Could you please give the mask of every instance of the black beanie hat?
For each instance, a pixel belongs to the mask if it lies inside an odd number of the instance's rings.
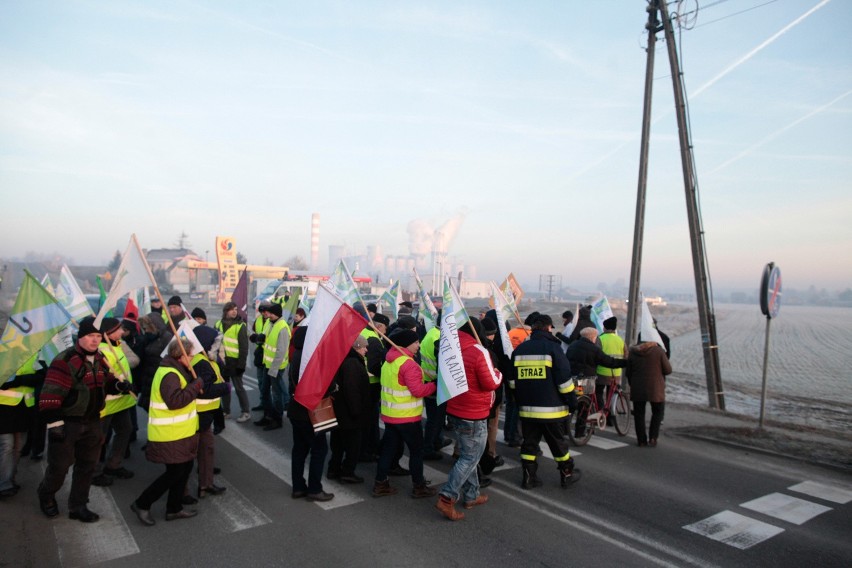
[[[175,295],[170,298],[167,303],[168,306],[176,305],[177,306],[181,306],[182,304],[182,300],[179,296]]]
[[[603,321],[603,328],[607,330],[615,330],[617,327],[617,319],[615,316],[608,318]]]
[[[218,332],[214,329],[204,325],[200,325],[193,329],[196,337],[204,350],[209,352],[218,334]]]
[[[419,340],[417,333],[413,330],[403,329],[399,329],[390,336],[391,341],[400,346],[406,348]]]
[[[274,303],[269,307],[267,311],[271,314],[278,316],[276,317],[281,317],[283,313],[283,312],[282,308],[280,304]]]
[[[108,334],[112,333],[117,330],[121,326],[121,322],[117,319],[112,317],[107,317],[102,320],[101,326],[101,330],[104,334]]]
[[[206,314],[203,309],[197,307],[193,309],[191,313],[191,317],[195,318],[199,317],[205,319],[206,321],[207,317]]]
[[[374,323],[378,323],[386,325],[386,326],[390,324],[390,320],[387,316],[383,314],[378,313],[374,315],[372,319],[373,319]]]
[[[497,333],[497,324],[490,318],[486,316],[486,317],[480,320],[481,325],[482,329],[484,335],[493,335]]]
[[[101,331],[96,327],[94,323],[95,319],[93,316],[88,316],[79,321],[79,327],[78,338],[81,338],[87,335],[95,333],[101,333]]]
[[[525,326],[526,325],[532,325],[536,319],[540,314],[536,311],[534,311],[527,316],[524,321]]]

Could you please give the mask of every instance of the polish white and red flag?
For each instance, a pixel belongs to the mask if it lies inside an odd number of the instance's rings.
[[[367,324],[366,320],[350,306],[342,301],[324,282],[319,284],[316,299],[310,314],[310,321],[306,332],[299,373],[299,378],[294,397],[296,401],[309,410],[316,408],[326,392],[340,366],[356,339]]]

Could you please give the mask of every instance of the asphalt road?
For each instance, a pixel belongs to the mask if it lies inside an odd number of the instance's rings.
[[[111,488],[93,488],[90,507],[103,517],[91,526],[68,519],[65,501],[60,495],[61,516],[50,521],[40,513],[35,492],[44,464],[22,459],[17,480],[23,487],[18,496],[0,502],[0,566],[97,566],[125,568],[159,566],[340,566],[344,567],[533,566],[852,566],[852,482],[847,474],[800,462],[663,433],[658,448],[637,448],[633,437],[620,438],[611,432],[595,435],[591,445],[573,451],[583,479],[568,489],[560,489],[554,461],[542,457],[539,473],[546,485],[533,491],[521,490],[518,451],[499,444],[507,464],[494,473],[488,503],[467,513],[467,519],[450,523],[434,509],[434,499],[415,500],[408,497],[409,478],[391,478],[400,494],[376,500],[369,495],[375,465],[360,463],[358,472],[369,480],[362,487],[326,482],[325,489],[336,494],[335,500],[320,504],[290,499],[290,427],[265,433],[251,423],[239,424],[229,419],[226,430],[217,439],[218,484],[229,487],[225,495],[201,500],[197,518],[166,523],[164,498],[151,509],[158,525],[145,528],[128,508],[130,503],[161,471],[162,466],[146,463],[137,440],[125,465],[137,474],[132,480],[117,480]],[[450,459],[427,463],[426,477],[438,485],[446,479]],[[249,397],[255,405],[258,391],[252,390]]]

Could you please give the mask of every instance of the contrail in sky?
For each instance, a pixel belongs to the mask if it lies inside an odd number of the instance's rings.
[[[794,20],[726,68],[710,80],[688,95],[690,99],[698,96],[741,65],[746,62],[815,12],[830,2],[830,0],[823,0]],[[636,137],[624,142],[600,158],[588,164],[571,177],[572,182],[606,161],[626,146],[634,142]],[[770,136],[776,136],[788,128],[832,105],[836,100],[818,109],[792,124]],[[671,109],[651,120],[653,126],[671,114]],[[713,170],[715,171],[742,157],[744,153]],[[767,142],[768,138],[757,144]],[[753,146],[748,151],[754,150]]]
[[[812,14],[830,2],[830,0],[823,0],[783,28],[729,66],[695,91],[689,95],[694,98],[717,82],[725,76],[768,46],[791,29],[803,21]]]
[[[780,129],[770,134],[730,159],[724,162],[706,174],[711,175],[746,156],[750,154],[756,149],[777,137],[783,133],[817,114],[821,113],[848,96],[852,93],[851,89],[826,104],[819,107]]]

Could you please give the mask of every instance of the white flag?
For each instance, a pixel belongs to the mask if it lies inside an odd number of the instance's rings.
[[[639,331],[643,342],[648,342],[650,341],[658,343],[664,350],[665,348],[664,343],[658,331],[654,325],[648,304],[644,301],[644,296],[640,294],[641,310]]]
[[[492,280],[491,286],[495,309],[501,341],[505,355],[511,359],[513,347],[507,331],[506,324],[507,319],[511,316],[512,312],[507,300],[496,284]]]
[[[468,322],[469,317],[458,295],[450,283],[449,277],[445,277],[443,299],[442,318],[441,318],[438,360],[437,399],[438,404],[442,404],[451,398],[468,391],[469,387],[462,358],[458,329]]]
[[[55,290],[55,296],[63,306],[75,320],[79,321],[85,317],[94,315],[92,309],[67,265],[63,265],[61,270],[58,284]]]
[[[192,350],[187,354],[191,357],[198,353],[204,352],[204,350],[197,338],[193,330],[200,325],[197,321],[192,318],[187,318],[182,320],[177,328],[177,337],[188,339],[192,344]],[[161,354],[161,357],[165,357],[168,353],[169,346],[176,340],[173,337]]]
[[[592,305],[590,317],[591,320],[595,325],[599,333],[603,333],[603,321],[614,316],[607,298],[605,295],[602,294]]]
[[[103,319],[110,310],[115,307],[119,299],[128,294],[135,289],[154,284],[150,278],[147,263],[142,255],[134,234],[131,238],[120,265],[115,275],[109,292],[95,320],[95,325],[98,329]]]

